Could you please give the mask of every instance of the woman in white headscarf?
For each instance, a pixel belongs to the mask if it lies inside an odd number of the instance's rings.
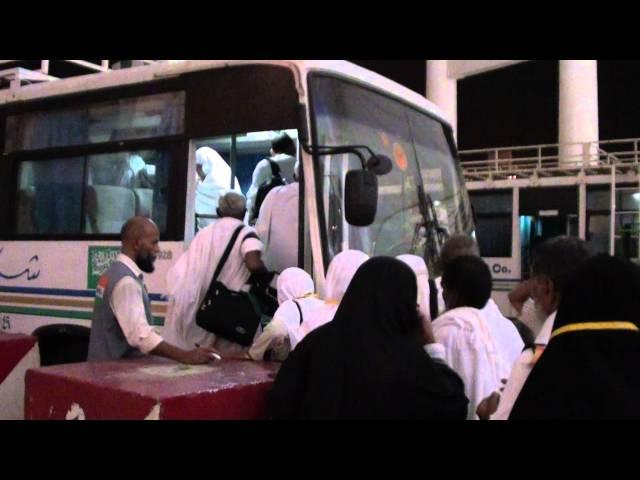
[[[277,287],[279,307],[272,319],[250,348],[248,355],[252,360],[263,360],[267,352],[271,352],[270,360],[284,361],[290,351],[289,330],[296,328],[308,317],[312,315],[324,303],[314,295],[315,286],[309,274],[300,268],[292,267],[284,270],[277,279]]]
[[[429,278],[429,273],[424,259],[418,256],[409,254],[396,256],[396,258],[406,264],[412,269],[416,276],[418,289],[418,295],[417,302],[420,310],[427,320],[431,320],[429,304],[430,297]]]
[[[198,176],[200,180],[196,187],[196,193],[195,210],[197,215],[215,215],[218,204],[219,197],[231,189],[231,170],[223,158],[213,149],[209,147],[201,147],[196,152],[196,163]],[[212,223],[214,219],[204,218],[198,218],[198,224],[199,230]],[[234,176],[234,191],[241,194],[241,191],[238,180]]]
[[[326,279],[326,283],[325,302],[338,304],[341,300],[356,271],[365,261],[369,259],[368,255],[358,250],[345,250],[334,257],[329,266]]]
[[[274,315],[273,320],[268,324],[260,338],[255,341],[248,354],[254,360],[262,360],[266,351],[271,347],[273,354],[273,359],[284,360],[290,351],[310,332],[316,328],[332,320],[343,296],[356,271],[370,257],[362,252],[355,250],[348,250],[336,255],[329,266],[326,283],[326,293],[324,301],[313,295],[314,285],[310,275],[298,268],[289,268],[284,270],[278,279],[278,299],[280,306]]]
[[[334,257],[329,266],[325,284],[325,289],[324,302],[310,314],[305,316],[304,321],[299,325],[289,325],[289,338],[292,350],[307,334],[316,328],[332,320],[343,297],[355,273],[361,265],[369,259],[369,255],[357,250],[345,250]]]

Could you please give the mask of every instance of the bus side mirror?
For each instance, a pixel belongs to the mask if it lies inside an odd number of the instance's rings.
[[[377,209],[378,197],[378,182],[376,174],[370,171],[362,170],[352,170],[347,173],[345,183],[345,216],[348,223],[355,226],[367,226],[374,222]]]
[[[386,174],[390,172],[392,168],[392,163],[390,159],[383,155],[373,155],[364,164],[365,170],[354,170],[347,173],[345,183],[345,217],[348,223],[355,226],[367,226],[372,224],[376,215],[378,199],[378,183],[377,176]]]

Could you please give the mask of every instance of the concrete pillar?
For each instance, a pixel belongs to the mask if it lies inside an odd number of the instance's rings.
[[[599,141],[597,64],[597,60],[559,60],[559,144],[575,144],[561,147],[560,152],[560,163],[566,163],[584,162],[588,164],[597,160],[597,146],[587,144]]]
[[[443,112],[446,118],[452,125],[454,137],[457,139],[457,80],[448,76],[448,60],[427,60],[426,91],[426,98],[436,104]]]

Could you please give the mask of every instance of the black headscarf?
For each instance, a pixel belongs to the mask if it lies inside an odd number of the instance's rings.
[[[386,418],[465,419],[467,403],[462,382],[454,372],[444,365],[433,361],[424,351],[419,340],[420,322],[416,308],[417,288],[415,275],[407,265],[390,257],[376,257],[367,261],[359,268],[350,284],[332,321],[318,328],[305,337],[283,364],[275,381],[269,404],[271,416],[275,418],[314,418],[353,419]]]
[[[599,255],[587,261],[569,278],[559,305],[551,340],[530,374],[511,412],[509,419],[640,419],[640,335],[639,331],[605,329],[572,331],[560,333],[564,327],[574,328],[576,324],[593,324],[597,322],[629,322],[638,326],[640,322],[640,269],[628,261],[606,255]]]

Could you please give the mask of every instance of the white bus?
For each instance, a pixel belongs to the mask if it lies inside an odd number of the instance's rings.
[[[437,275],[439,249],[447,233],[473,233],[473,219],[450,126],[435,106],[421,96],[377,74],[342,61],[190,61],[156,64],[65,79],[0,92],[0,233],[0,326],[3,331],[28,333],[45,324],[66,323],[90,326],[96,281],[117,254],[121,224],[135,214],[151,216],[161,230],[161,251],[155,271],[146,278],[156,324],[162,326],[166,309],[165,275],[195,234],[196,149],[207,144],[223,156],[246,194],[255,164],[268,154],[271,139],[285,130],[296,140],[302,169],[300,195],[299,266],[311,273],[321,293],[327,267],[334,255],[347,248],[360,249],[371,255],[419,254],[426,259],[432,275]],[[373,154],[387,156],[392,170],[384,174],[384,159],[366,163]]]

